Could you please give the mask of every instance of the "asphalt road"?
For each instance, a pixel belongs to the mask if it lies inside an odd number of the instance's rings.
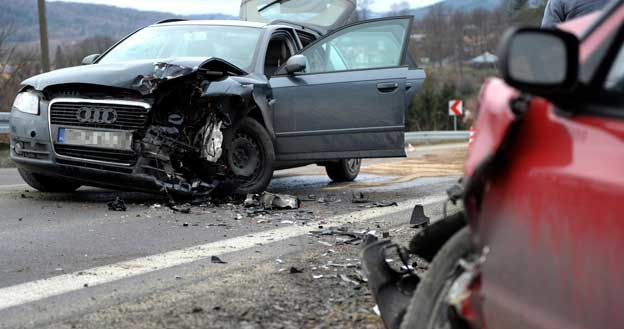
[[[193,208],[190,214],[174,213],[162,205],[165,200],[153,195],[83,188],[76,193],[56,195],[38,193],[23,185],[15,169],[0,170],[0,328],[72,328],[161,327],[165,328],[204,327],[240,327],[246,322],[230,314],[218,321],[206,315],[194,317],[192,324],[169,317],[153,323],[153,318],[176,313],[168,303],[193,293],[193,301],[220,297],[224,305],[251,292],[241,288],[265,276],[264,271],[274,271],[267,263],[282,265],[281,259],[296,259],[303,268],[313,259],[311,253],[324,246],[310,239],[309,231],[347,225],[355,229],[389,230],[407,224],[413,205],[424,204],[427,214],[435,219],[441,217],[445,190],[459,178],[465,144],[418,147],[405,159],[370,160],[364,163],[363,174],[356,182],[348,184],[331,184],[321,168],[313,166],[277,172],[269,191],[297,195],[305,199],[302,208],[308,212],[276,212],[260,217],[248,217],[242,205],[228,204]],[[397,206],[382,208],[366,208],[351,202],[353,192],[365,192],[372,200],[397,202]],[[279,285],[257,286],[259,293],[244,299],[255,304],[267,302],[269,291],[281,296]],[[127,212],[110,212],[105,204],[118,196],[130,204]],[[211,260],[215,255],[229,264],[214,264]],[[276,327],[290,327],[277,319]],[[351,327],[347,321],[341,321],[339,327]],[[231,310],[245,304],[232,302]],[[319,198],[330,199],[330,203],[317,202]],[[140,310],[133,310],[134,305],[144,305]],[[296,305],[309,301],[291,301]],[[256,268],[247,273],[244,268]]]

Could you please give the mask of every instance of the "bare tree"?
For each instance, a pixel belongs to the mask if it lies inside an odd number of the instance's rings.
[[[420,21],[420,29],[425,36],[422,43],[423,51],[427,58],[432,62],[441,66],[443,61],[451,54],[450,50],[452,46],[450,39],[451,37],[449,29],[448,19],[450,11],[444,4],[439,4],[432,7],[424,18]]]
[[[10,24],[0,28],[0,63],[4,62],[6,63],[10,58],[15,48],[8,45],[9,38],[15,33],[14,25]]]
[[[449,18],[450,23],[449,26],[449,44],[451,52],[451,58],[456,69],[460,74],[463,78],[463,64],[469,55],[467,51],[465,34],[466,36],[466,29],[468,18],[466,14],[462,11],[454,11]]]
[[[8,44],[9,39],[15,32],[13,25],[8,25],[0,28],[0,112],[5,111],[10,111],[11,101],[12,103],[12,97],[11,93],[14,88],[12,88],[13,82],[12,75],[14,68],[11,64],[13,56],[15,52],[15,47]]]
[[[371,14],[371,7],[374,3],[374,0],[359,0],[358,3],[359,20],[366,20],[370,18],[371,17],[370,12]]]
[[[19,48],[9,42],[11,37],[15,35],[17,30],[14,25],[10,24],[0,28],[0,64],[2,64],[0,68],[0,112],[11,111],[11,106],[17,93],[21,87],[21,81],[22,81],[41,72],[40,55],[39,48],[34,46]]]
[[[528,0],[505,0],[504,6],[509,16],[513,15],[520,10],[527,6],[528,2]]]
[[[394,16],[407,15],[409,12],[411,7],[407,1],[403,1],[401,2],[392,4],[391,7],[391,15]]]
[[[63,67],[68,66],[76,66],[81,64],[84,57],[88,55],[97,54],[101,54],[103,53],[114,44],[114,40],[110,37],[106,36],[95,36],[88,38],[71,45],[62,46],[63,63]]]

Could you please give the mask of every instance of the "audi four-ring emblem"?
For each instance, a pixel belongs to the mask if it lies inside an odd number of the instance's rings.
[[[78,121],[82,123],[101,124],[112,124],[116,122],[117,118],[117,113],[114,109],[108,108],[103,108],[81,107],[77,112],[76,116]]]

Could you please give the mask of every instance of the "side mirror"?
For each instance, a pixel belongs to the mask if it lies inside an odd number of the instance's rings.
[[[293,74],[306,71],[307,65],[307,60],[305,56],[303,55],[295,55],[291,57],[290,57],[287,62],[283,69],[284,72],[288,74]]]
[[[82,65],[90,65],[94,63],[100,55],[101,54],[91,54],[93,55],[86,56],[82,61]]]
[[[517,28],[509,31],[504,35],[500,51],[500,70],[505,81],[510,85],[522,91],[541,96],[545,96],[571,92],[578,83],[580,43],[577,37],[570,33],[558,30],[545,30],[534,28]]]

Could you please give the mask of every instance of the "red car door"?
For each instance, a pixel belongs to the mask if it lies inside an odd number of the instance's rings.
[[[483,311],[488,328],[546,329],[599,328],[624,328],[624,151],[624,4],[607,9],[608,13],[581,43],[581,82],[595,87],[590,98],[579,98],[575,105],[568,108],[558,108],[543,99],[533,99],[509,152],[508,162],[490,181],[485,193],[476,233],[481,244],[490,248],[482,271]]]

